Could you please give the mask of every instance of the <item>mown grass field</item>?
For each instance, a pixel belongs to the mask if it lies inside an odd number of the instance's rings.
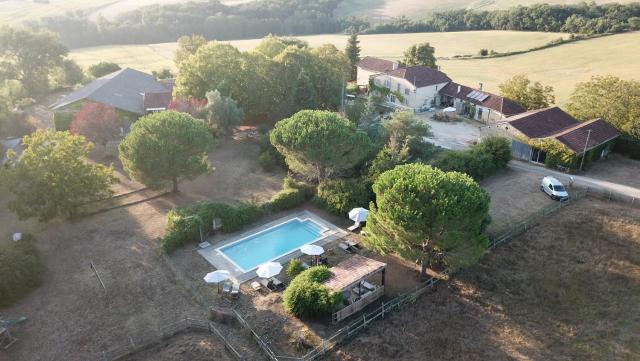
[[[520,5],[524,6],[528,6],[539,3],[560,4],[573,4],[581,2],[574,0],[547,0],[543,1],[539,0],[449,0],[445,1],[429,0],[344,0],[335,11],[338,16],[367,16],[370,20],[374,22],[387,19],[398,16],[406,16],[416,18],[424,16],[432,12],[455,9],[468,9],[487,10],[504,9]],[[614,2],[609,0],[594,0],[599,4]],[[618,3],[627,3],[634,2],[634,0],[617,0]]]
[[[387,34],[365,35],[360,36],[362,55],[370,55],[394,59],[400,59],[405,48],[420,42],[430,42],[436,49],[436,56],[445,57],[463,54],[475,54],[482,48],[493,49],[501,52],[526,49],[544,44],[560,37],[566,37],[566,34],[558,33],[525,32],[503,31],[475,31],[470,32],[395,34]],[[165,67],[172,67],[176,43],[163,43],[161,44],[110,46],[106,46],[78,49],[72,51],[72,57],[81,65],[85,67],[100,61],[112,61],[124,66],[130,66],[145,70],[153,70]],[[334,44],[342,50],[346,46],[347,36],[339,34],[329,34],[298,37],[306,41],[313,47],[328,43]],[[248,39],[228,42],[244,51],[252,50],[262,39]]]
[[[457,82],[475,86],[481,81],[487,91],[498,92],[498,84],[516,74],[525,73],[532,79],[554,87],[557,104],[565,104],[577,82],[588,80],[591,76],[609,74],[631,79],[640,79],[640,61],[634,54],[640,53],[640,32],[633,32],[577,42],[534,52],[501,58],[468,60],[439,60],[442,70]],[[500,52],[526,49],[546,43],[564,34],[548,33],[493,31],[478,32],[425,33],[411,34],[386,34],[361,36],[362,54],[394,59],[400,58],[404,49],[413,44],[427,40],[435,46],[437,57],[476,53],[481,48],[493,49]],[[70,54],[83,68],[100,61],[112,61],[121,65],[149,71],[166,67],[173,68],[173,55],[176,47],[175,43],[144,45],[112,46],[77,49]],[[347,38],[341,34],[299,37],[314,46],[329,42],[343,49]],[[260,39],[230,41],[241,50],[252,50]]]

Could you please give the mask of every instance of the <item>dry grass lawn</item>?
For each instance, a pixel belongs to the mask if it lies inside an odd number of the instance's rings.
[[[259,170],[256,161],[259,150],[258,144],[224,141],[215,150],[210,160],[216,169],[214,173],[182,184],[182,193],[68,222],[61,220],[45,223],[21,222],[6,209],[6,194],[0,201],[0,242],[7,242],[11,233],[17,231],[34,233],[48,269],[43,286],[11,307],[1,310],[1,315],[10,317],[26,316],[30,319],[13,330],[19,340],[6,354],[9,360],[86,360],[97,359],[101,351],[125,344],[130,336],[137,337],[159,329],[163,323],[187,316],[206,317],[202,309],[179,284],[159,256],[159,238],[163,236],[166,226],[166,214],[172,207],[203,199],[222,201],[261,199],[269,197],[281,188],[283,174],[268,174]],[[106,293],[89,267],[92,260],[106,285]]]
[[[640,302],[640,210],[623,204],[587,198],[573,204],[550,218],[546,224],[538,226],[486,256],[479,264],[456,277],[451,284],[441,284],[437,290],[420,298],[416,304],[377,323],[328,358],[332,360],[577,360],[640,360],[640,317],[636,307]]]
[[[492,49],[503,52],[518,50],[525,50],[535,46],[539,46],[559,37],[566,37],[568,34],[558,33],[524,32],[503,31],[476,31],[470,32],[390,34],[363,35],[359,37],[362,54],[395,59],[400,59],[405,49],[414,44],[422,42],[430,42],[436,49],[436,55],[440,57],[447,57],[464,54],[475,54],[482,48]],[[162,43],[158,44],[111,46],[105,46],[77,49],[72,50],[71,55],[81,66],[86,67],[102,60],[115,62],[123,66],[129,66],[149,71],[156,70],[164,67],[173,68],[174,53],[177,47],[176,43]],[[327,34],[323,35],[302,36],[298,38],[306,41],[313,47],[328,43],[333,44],[340,49],[345,49],[348,36],[340,34]],[[254,49],[261,39],[227,41],[244,52]]]

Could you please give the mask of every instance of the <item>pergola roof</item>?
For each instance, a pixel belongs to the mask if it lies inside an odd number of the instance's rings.
[[[374,274],[379,272],[386,268],[386,263],[375,260],[358,255],[354,255],[354,256],[338,264],[330,269],[333,275],[323,284],[333,291],[341,291],[357,284],[362,280],[367,278]]]

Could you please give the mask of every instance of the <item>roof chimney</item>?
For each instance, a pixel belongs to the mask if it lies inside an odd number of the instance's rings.
[[[483,88],[483,84],[481,81],[479,84],[479,90],[482,90]]]
[[[460,93],[461,91],[461,85],[458,85],[457,88],[457,93]]]

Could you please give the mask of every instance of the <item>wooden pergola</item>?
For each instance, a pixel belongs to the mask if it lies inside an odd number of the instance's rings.
[[[333,314],[333,321],[338,322],[359,311],[384,295],[385,277],[385,271],[388,264],[359,255],[354,256],[342,262],[331,268],[332,276],[323,284],[333,291],[336,292],[348,293],[349,297],[345,299],[349,302],[346,306]],[[365,280],[377,274],[381,274],[381,285],[375,285],[367,282]]]

